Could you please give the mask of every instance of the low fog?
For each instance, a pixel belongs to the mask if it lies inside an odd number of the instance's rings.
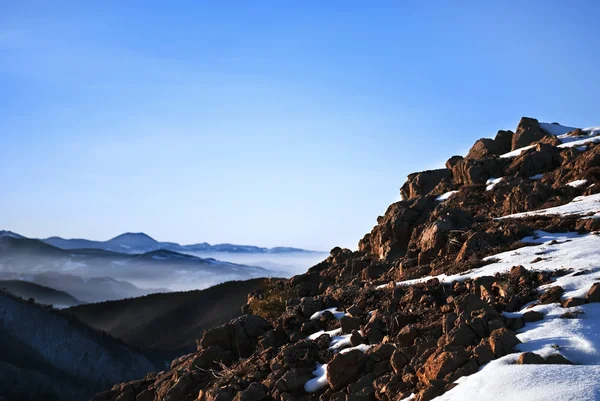
[[[202,253],[187,255],[162,250],[139,254],[124,254],[94,249],[58,249],[33,240],[4,240],[0,247],[0,279],[15,279],[28,281],[68,293],[82,302],[95,302],[141,296],[149,293],[203,289],[224,282],[234,280],[244,280],[259,277],[288,277],[302,273],[326,257],[325,253],[289,253],[281,254],[263,253],[259,254],[222,252]]]

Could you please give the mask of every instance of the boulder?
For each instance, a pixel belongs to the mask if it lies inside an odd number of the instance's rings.
[[[420,196],[428,195],[442,180],[451,181],[452,179],[452,170],[445,168],[441,169],[431,170],[409,174],[405,183],[402,187],[400,191],[404,199],[408,200]]]
[[[511,151],[512,147],[512,141],[514,134],[511,130],[506,131],[500,129],[494,139],[496,150],[499,155],[507,153]]]
[[[525,352],[519,356],[519,359],[517,360],[517,364],[525,365],[526,364],[545,364],[546,362],[543,357],[538,354],[531,352]]]
[[[400,348],[405,347],[412,345],[418,333],[416,328],[412,325],[408,325],[401,329],[396,338],[396,343]]]
[[[468,153],[466,157],[468,159],[481,159],[485,157],[498,154],[496,144],[494,140],[487,138],[482,138],[477,140]]]
[[[327,369],[327,379],[331,389],[334,391],[338,391],[356,380],[364,370],[367,358],[360,350],[354,350],[344,353],[337,353],[329,363]]]
[[[522,317],[522,318],[525,322],[534,322],[538,321],[543,320],[544,316],[544,314],[540,312],[536,311],[529,311],[525,313],[524,313]]]
[[[352,317],[345,315],[340,320],[340,325],[342,329],[342,333],[344,334],[348,334],[352,333],[353,330],[359,330],[363,322],[361,318],[353,317]]]
[[[545,362],[546,360],[546,364],[555,364],[568,365],[572,365],[572,362],[567,359],[563,356],[560,354],[556,353],[550,355],[546,357]]]
[[[261,384],[257,382],[252,382],[248,387],[248,388],[242,391],[238,392],[234,398],[234,401],[261,401],[266,400],[269,398],[266,391],[265,387]]]
[[[540,297],[539,302],[542,304],[560,303],[562,295],[565,291],[559,286],[555,286],[547,289]]]
[[[534,142],[541,140],[544,136],[544,134],[541,130],[538,120],[531,118],[526,117],[522,117],[519,123],[516,131],[512,138],[512,145],[511,150],[513,150],[527,146]]]
[[[447,375],[455,371],[468,362],[469,358],[469,353],[462,348],[457,348],[450,351],[437,351],[428,358],[423,367],[423,374],[427,381],[434,379],[442,379]]]
[[[490,177],[501,177],[505,175],[504,170],[507,160],[494,157],[487,157],[480,159],[464,159],[457,161],[452,170],[453,182],[460,185],[467,185],[484,184]]]
[[[489,340],[492,350],[497,357],[501,357],[511,353],[515,352],[514,347],[521,342],[516,336],[513,332],[505,328],[501,328],[493,331],[490,335]]]
[[[590,302],[600,302],[600,283],[594,283],[591,287],[586,296],[587,301]]]
[[[445,165],[447,169],[453,169],[456,164],[460,161],[464,159],[463,156],[457,155],[455,155],[446,161]]]

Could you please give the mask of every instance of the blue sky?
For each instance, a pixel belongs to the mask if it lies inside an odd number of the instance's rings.
[[[258,1],[254,2],[166,2],[76,1],[0,1],[0,166],[4,191],[0,199],[1,227],[33,237],[54,235],[106,239],[125,231],[144,231],[158,239],[182,242],[231,242],[268,246],[285,245],[327,250],[337,245],[353,247],[399,195],[398,190],[408,173],[441,166],[450,155],[464,153],[477,138],[494,135],[498,129],[514,129],[521,115],[577,126],[600,125],[598,111],[600,40],[595,19],[600,9],[593,1],[561,2],[557,1],[449,2]]]

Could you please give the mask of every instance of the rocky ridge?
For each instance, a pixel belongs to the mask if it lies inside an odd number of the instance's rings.
[[[565,269],[542,271],[516,265],[502,273],[447,282],[435,278],[396,285],[398,281],[469,272],[493,261],[483,257],[529,246],[522,239],[539,231],[592,233],[600,228],[600,220],[577,215],[561,216],[553,214],[497,219],[510,214],[563,205],[579,197],[600,193],[600,147],[596,143],[597,130],[574,129],[523,117],[515,132],[500,130],[494,139],[478,139],[466,157],[452,156],[443,169],[412,173],[400,191],[404,199],[391,205],[372,230],[359,243],[358,252],[334,247],[328,258],[301,274],[279,284],[289,298],[279,317],[268,320],[253,314],[252,303],[267,301],[265,292],[249,294],[248,314],[206,332],[197,343],[197,351],[173,361],[169,370],[148,375],[140,381],[120,384],[96,396],[93,401],[199,400],[204,401],[291,401],[300,400],[393,401],[410,397],[422,401],[430,400],[456,387],[456,379],[474,374],[486,363],[513,353],[520,342],[515,332],[529,323],[544,319],[544,314],[536,311],[514,314],[526,306],[559,303],[566,308],[600,300],[600,286],[591,286],[586,298],[563,298],[563,289],[550,283],[570,272]],[[546,355],[522,353],[515,364],[570,364],[569,360],[557,352]],[[551,287],[540,293],[540,286]]]

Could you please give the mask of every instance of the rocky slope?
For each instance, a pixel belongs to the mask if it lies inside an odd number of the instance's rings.
[[[522,118],[515,132],[500,130],[494,139],[478,139],[466,157],[452,156],[444,168],[411,174],[401,189],[402,201],[392,204],[370,232],[359,243],[358,251],[335,248],[326,260],[274,288],[250,294],[246,312],[269,316],[269,320],[251,313],[207,331],[197,343],[197,351],[174,361],[169,370],[149,375],[142,381],[121,384],[95,396],[94,401],[120,400],[281,401],[309,400],[386,401],[409,399],[424,401],[440,396],[447,400],[548,399],[591,399],[600,389],[595,366],[600,364],[596,334],[600,328],[600,286],[594,283],[599,277],[600,238],[594,234],[600,227],[600,148],[600,129],[579,129]],[[277,300],[286,299],[286,305],[278,311]]]

